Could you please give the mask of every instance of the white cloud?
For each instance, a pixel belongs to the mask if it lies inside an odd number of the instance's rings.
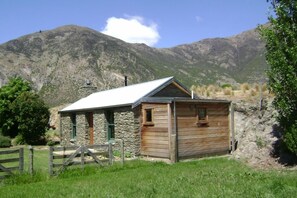
[[[138,16],[133,16],[135,17],[124,18],[120,18],[112,17],[108,18],[106,23],[107,23],[103,30],[101,32],[108,35],[115,37],[130,43],[144,43],[149,46],[153,46],[159,41],[160,37],[160,36],[157,29],[157,24],[153,23],[146,25],[143,18]]]

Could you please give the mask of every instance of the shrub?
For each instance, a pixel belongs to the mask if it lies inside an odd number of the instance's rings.
[[[21,145],[25,144],[25,141],[23,137],[21,136],[23,135],[17,135],[12,141],[12,143],[15,147],[17,145]]]
[[[223,89],[224,95],[232,95],[232,88],[230,87],[225,88]]]
[[[258,92],[260,91],[260,87],[261,85],[255,83],[254,86],[255,91]]]
[[[230,88],[228,87],[232,88],[232,85],[230,84],[224,84],[221,86],[223,89],[228,88]]]
[[[208,85],[207,87],[207,91],[211,92],[215,92],[216,91],[216,87],[213,85]]]
[[[58,144],[58,143],[52,140],[47,140],[47,141],[46,145],[49,146],[54,146]]]
[[[250,96],[256,96],[257,95],[257,91],[253,89],[251,89],[250,92]]]
[[[10,147],[11,145],[11,139],[9,137],[0,135],[0,147],[2,148],[6,147]]]
[[[267,84],[265,82],[262,86],[262,92],[268,91],[267,90]]]
[[[241,84],[240,88],[244,94],[248,89],[249,91],[250,87],[248,83],[244,83],[242,84]]]
[[[266,142],[262,137],[256,136],[256,143],[257,147],[261,149],[262,148],[263,148],[268,144]]]
[[[297,156],[297,122],[296,120],[295,124],[294,124],[289,127],[288,128],[285,132],[284,137],[284,142],[287,148],[293,153]]]

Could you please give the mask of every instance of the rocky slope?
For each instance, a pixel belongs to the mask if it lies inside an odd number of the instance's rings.
[[[47,31],[43,31],[24,36],[0,45],[0,85],[6,82],[9,77],[18,75],[30,81],[49,105],[54,106],[75,101],[84,95],[82,90],[86,81],[90,81],[96,90],[102,90],[123,85],[124,75],[128,76],[130,84],[168,76],[174,76],[186,85],[217,83],[231,83],[247,81],[257,81],[265,77],[264,71],[267,67],[263,56],[264,50],[264,44],[260,41],[259,36],[255,30],[248,31],[234,37],[226,38],[207,39],[190,44],[177,46],[173,48],[159,49],[149,47],[143,44],[130,44],[88,28],[70,25]]]
[[[291,155],[288,153],[282,152],[280,148],[280,141],[282,133],[277,120],[277,111],[273,108],[272,103],[272,98],[265,100],[264,106],[262,110],[259,110],[259,106],[257,102],[252,102],[234,101],[235,123],[235,138],[238,142],[237,149],[232,156],[237,159],[241,160],[254,167],[263,169],[270,168],[276,168],[278,169],[288,167],[296,170],[296,167],[290,165],[296,165],[296,156]]]

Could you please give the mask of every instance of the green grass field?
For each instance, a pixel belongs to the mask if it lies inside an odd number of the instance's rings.
[[[268,171],[256,170],[250,168],[240,162],[223,157],[202,159],[186,162],[181,162],[174,164],[167,164],[159,162],[150,162],[138,160],[131,161],[127,161],[124,166],[117,163],[109,167],[88,166],[83,169],[78,168],[69,170],[55,177],[49,177],[47,172],[48,168],[48,151],[40,150],[36,150],[34,159],[35,167],[39,167],[33,176],[26,173],[21,175],[17,175],[0,181],[0,197],[97,197],[296,197],[297,193],[297,171],[282,171],[272,170]]]

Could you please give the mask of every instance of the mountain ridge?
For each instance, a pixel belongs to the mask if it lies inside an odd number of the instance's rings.
[[[90,28],[73,25],[67,25],[51,30],[37,32],[23,36],[0,45],[0,81],[5,84],[10,76],[20,76],[30,81],[49,105],[54,106],[75,101],[83,96],[79,91],[84,85],[86,80],[90,81],[97,90],[103,90],[116,87],[123,86],[124,76],[128,76],[129,84],[141,82],[169,76],[174,76],[188,86],[195,84],[205,84],[214,83],[218,84],[243,82],[247,81],[254,82],[265,78],[264,72],[267,67],[264,56],[265,47],[256,30],[245,31],[241,34],[226,38],[205,39],[194,43],[180,45],[170,48],[153,48],[143,44],[131,44],[104,34]]]

